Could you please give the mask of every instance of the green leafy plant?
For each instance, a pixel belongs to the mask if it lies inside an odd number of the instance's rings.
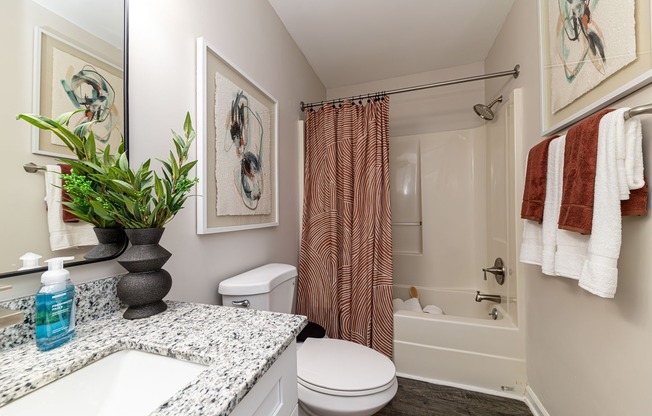
[[[80,124],[71,130],[69,126],[71,117],[82,110],[65,113],[53,119],[37,114],[19,114],[16,119],[21,119],[35,126],[40,129],[50,131],[62,140],[78,159],[57,159],[72,166],[71,174],[61,174],[63,188],[71,198],[70,202],[62,202],[65,210],[71,213],[81,220],[100,228],[113,228],[121,226],[114,218],[109,215],[104,207],[105,202],[102,196],[107,191],[105,182],[97,179],[93,176],[96,172],[95,167],[113,165],[119,156],[125,154],[122,141],[116,152],[116,156],[111,155],[111,150],[109,145],[102,151],[98,151],[91,127],[94,122],[86,122]]]
[[[157,159],[162,165],[163,177],[159,175],[151,169],[151,158],[146,161],[136,170],[131,169],[124,152],[115,159],[113,164],[105,163],[100,165],[84,162],[86,166],[95,170],[91,177],[105,184],[106,192],[102,195],[95,195],[99,198],[94,202],[96,211],[104,210],[103,214],[114,219],[126,228],[162,228],[182,209],[192,187],[198,182],[198,178],[190,178],[190,172],[197,162],[188,160],[189,149],[196,136],[189,113],[187,113],[184,124],[184,138],[172,130],[173,141],[176,153],[170,152],[167,160]]]

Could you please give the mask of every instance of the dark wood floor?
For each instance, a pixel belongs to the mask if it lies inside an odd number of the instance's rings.
[[[465,390],[446,386],[432,384],[398,377],[399,386],[397,394],[391,402],[375,416],[533,416],[525,402]]]

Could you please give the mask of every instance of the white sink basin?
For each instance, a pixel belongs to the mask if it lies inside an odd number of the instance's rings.
[[[67,416],[110,415],[148,415],[193,380],[207,367],[203,365],[187,362],[164,356],[133,350],[123,350],[108,356],[0,408],[0,416],[19,415],[63,415]]]

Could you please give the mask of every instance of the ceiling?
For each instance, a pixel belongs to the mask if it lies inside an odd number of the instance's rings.
[[[515,0],[268,0],[324,85],[328,89],[479,62],[485,59]]]
[[[108,42],[119,49],[123,49],[124,41],[124,5],[123,1],[89,0],[70,0],[66,1],[56,0],[32,0],[36,3],[76,25],[88,32]]]

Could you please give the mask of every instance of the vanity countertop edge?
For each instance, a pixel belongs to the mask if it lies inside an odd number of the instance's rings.
[[[77,326],[75,336],[70,342],[50,351],[40,352],[33,341],[0,352],[0,407],[68,374],[120,350],[131,349],[168,356],[209,366],[197,378],[154,411],[150,415],[228,415],[292,342],[307,322],[304,316],[220,306],[171,301],[167,301],[169,310],[146,319],[130,320],[123,319],[120,311]]]

